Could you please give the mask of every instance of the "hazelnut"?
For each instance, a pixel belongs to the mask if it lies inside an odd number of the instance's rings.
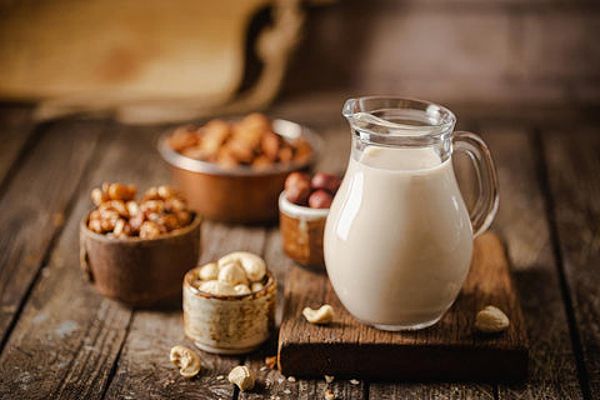
[[[147,239],[153,239],[158,237],[161,233],[161,229],[159,225],[155,222],[151,221],[147,221],[143,222],[140,228],[140,232],[139,234],[140,238]]]
[[[261,144],[261,149],[264,155],[272,162],[277,160],[280,143],[281,141],[279,135],[272,132],[268,132],[262,137]]]
[[[278,157],[280,162],[284,163],[288,163],[292,161],[293,155],[293,151],[291,147],[287,146],[285,146],[280,149],[278,153]]]
[[[314,175],[311,181],[311,187],[316,190],[321,189],[326,191],[332,194],[336,193],[341,183],[341,179],[335,175],[319,172]]]
[[[113,200],[120,200],[127,201],[131,200],[135,197],[137,189],[134,185],[127,185],[120,183],[111,183],[108,188],[108,196]]]
[[[326,191],[321,189],[316,191],[311,194],[308,200],[309,207],[319,209],[326,209],[330,207],[333,199],[332,195]]]
[[[307,174],[298,172],[294,172],[289,175],[286,179],[285,184],[285,195],[287,200],[295,204],[302,205],[306,204],[306,202],[310,194],[310,179]]]

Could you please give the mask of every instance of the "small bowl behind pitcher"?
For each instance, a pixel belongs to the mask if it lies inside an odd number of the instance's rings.
[[[280,225],[284,252],[295,261],[304,266],[320,268],[324,268],[325,264],[323,250],[323,241],[325,224],[329,209],[316,209],[291,203],[286,197],[283,191],[279,197]]]

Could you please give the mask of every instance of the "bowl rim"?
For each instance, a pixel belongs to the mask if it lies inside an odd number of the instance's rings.
[[[160,237],[150,239],[137,237],[130,237],[120,238],[107,236],[106,234],[102,234],[95,232],[88,228],[87,224],[90,215],[93,209],[84,215],[80,223],[80,231],[97,240],[110,243],[131,244],[157,243],[161,241],[183,236],[199,228],[203,220],[202,216],[196,212],[190,211],[194,216],[192,222],[184,227],[171,231],[159,236]]]
[[[330,208],[319,208],[319,209],[295,204],[291,202],[286,198],[284,189],[279,196],[278,205],[279,203],[279,211],[291,217],[300,217],[312,219],[326,218],[329,214]]]
[[[159,136],[157,146],[158,151],[163,159],[172,166],[189,171],[213,175],[234,176],[255,176],[276,175],[284,173],[289,173],[313,165],[317,160],[320,155],[323,144],[323,139],[311,129],[305,126],[285,119],[276,118],[271,120],[274,128],[273,131],[284,138],[291,139],[299,137],[304,137],[312,147],[313,151],[309,159],[303,163],[276,164],[272,167],[263,169],[254,169],[248,166],[240,166],[230,169],[224,169],[217,164],[212,162],[197,160],[185,156],[172,149],[167,143],[167,138],[174,132],[173,128],[164,132]],[[234,121],[238,118],[224,119],[227,121]]]

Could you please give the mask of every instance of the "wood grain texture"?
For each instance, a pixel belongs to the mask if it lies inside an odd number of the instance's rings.
[[[241,359],[237,357],[225,357],[209,354],[196,349],[192,341],[184,337],[180,306],[174,311],[152,311],[136,312],[113,380],[107,393],[108,398],[121,398],[129,396],[133,398],[189,398],[199,399],[232,398],[235,389],[226,379],[230,370],[241,363]],[[230,252],[238,250],[246,250],[262,254],[266,238],[264,228],[253,228],[207,223],[203,228],[202,237],[204,242],[201,263],[210,262]],[[202,372],[194,379],[188,380],[180,376],[176,368],[170,363],[168,355],[171,347],[182,344],[196,350],[200,356],[203,366]]]
[[[0,106],[0,183],[4,182],[10,169],[19,157],[26,143],[32,132],[31,107],[5,106]]]
[[[102,125],[81,121],[74,121],[66,123],[49,125],[21,167],[15,174],[0,201],[0,207],[3,211],[0,215],[0,223],[3,228],[0,234],[0,312],[0,344],[6,339],[6,334],[27,293],[56,234],[64,224],[64,215],[86,166],[94,150]]]
[[[330,375],[352,377],[365,377],[390,380],[429,380],[508,381],[525,379],[527,372],[527,342],[523,318],[511,280],[502,244],[495,235],[488,233],[476,239],[472,266],[459,298],[438,324],[428,329],[416,332],[394,333],[380,331],[357,322],[341,305],[325,276],[299,268],[294,268],[290,274],[286,288],[286,306],[279,336],[279,361],[283,373],[307,376]],[[487,304],[493,304],[505,311],[511,320],[510,328],[501,335],[487,336],[478,334],[473,327],[475,314]],[[305,306],[315,307],[325,303],[330,304],[336,309],[336,320],[331,326],[323,327],[308,324],[300,313]]]
[[[48,264],[42,273],[0,359],[0,375],[6,379],[0,387],[0,398],[8,393],[15,398],[35,397],[86,398],[90,399],[101,398],[113,365],[119,353],[130,323],[131,311],[117,303],[102,297],[83,279],[79,264],[79,223],[82,217],[91,207],[89,196],[90,190],[104,181],[120,181],[149,184],[162,182],[166,171],[156,163],[154,169],[142,155],[153,151],[152,136],[142,130],[129,130],[125,135],[122,131],[104,141],[98,149],[95,166],[84,179],[78,194],[78,200]],[[65,168],[61,179],[65,180],[69,171]],[[85,132],[77,132],[84,138]],[[60,150],[54,150],[60,155]]]
[[[538,162],[540,161],[541,151],[527,130],[521,126],[507,125],[483,125],[481,130],[496,160],[500,187],[500,208],[494,225],[506,241],[514,279],[524,313],[529,338],[530,362],[530,372],[528,382],[524,385],[509,386],[499,385],[498,396],[502,399],[517,398],[540,399],[576,399],[581,397],[576,367],[559,280],[557,266],[553,254]]]
[[[550,193],[552,199],[551,210],[556,226],[565,286],[568,295],[566,305],[572,308],[574,328],[572,332],[576,350],[580,352],[581,361],[580,368],[584,393],[591,398],[600,397],[600,286],[597,281],[600,274],[600,187],[599,173],[600,169],[600,138],[597,128],[579,129],[577,133],[570,131],[550,131],[542,132]]]

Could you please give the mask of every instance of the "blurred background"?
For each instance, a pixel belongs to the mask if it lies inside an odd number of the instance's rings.
[[[535,0],[385,0],[366,1],[232,0],[208,1],[188,0],[162,1],[74,0],[33,1],[0,1],[0,101],[38,102],[37,117],[43,119],[79,112],[109,113],[128,123],[175,122],[219,114],[241,113],[292,100],[306,105],[335,104],[337,113],[345,97],[369,94],[391,94],[423,98],[471,113],[489,113],[508,118],[537,113],[543,117],[564,110],[580,109],[593,113],[600,100],[600,4],[589,1]]]

